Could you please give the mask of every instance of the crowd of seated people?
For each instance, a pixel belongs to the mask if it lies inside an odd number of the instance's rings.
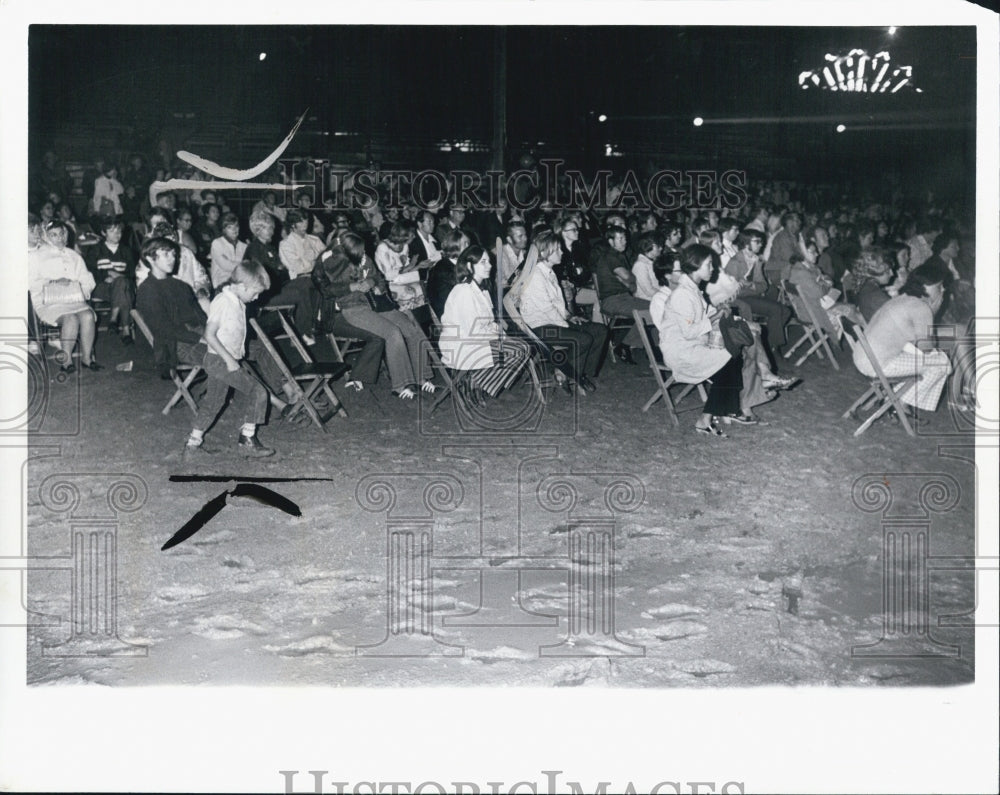
[[[154,258],[170,259],[171,290],[188,290],[203,316],[226,285],[240,295],[254,293],[249,309],[290,306],[295,329],[310,347],[326,332],[362,342],[348,382],[359,391],[376,380],[384,357],[393,393],[405,401],[438,389],[427,351],[433,340],[445,365],[455,372],[476,371],[464,381],[465,397],[477,404],[492,399],[516,381],[530,357],[550,348],[567,353],[552,360],[566,389],[594,392],[608,351],[618,363],[633,364],[641,341],[631,322],[633,310],[649,310],[659,353],[681,383],[709,382],[708,401],[695,427],[698,432],[724,438],[723,423],[755,424],[754,408],[799,380],[776,374],[793,308],[782,286],[791,283],[835,342],[841,335],[840,318],[871,325],[875,339],[898,316],[901,296],[922,300],[933,321],[966,324],[974,314],[974,288],[959,253],[960,229],[933,211],[909,215],[892,206],[845,202],[824,212],[792,200],[777,202],[759,191],[751,205],[733,210],[596,212],[549,201],[522,213],[497,200],[480,210],[447,197],[433,205],[403,195],[403,206],[314,207],[310,190],[295,191],[287,207],[267,190],[243,218],[214,190],[163,192],[149,206],[148,185],[157,176],[137,156],[122,167],[100,158],[84,179],[91,239],[82,240],[55,157],[47,152],[35,178],[38,216],[29,216],[31,296],[38,319],[60,327],[62,367],[70,369],[77,344],[82,365],[96,370],[94,299],[108,303],[110,328],[127,345],[135,336],[130,317]],[[496,294],[518,283],[522,318],[538,340],[525,340],[517,327],[506,323]],[[744,318],[753,340],[734,352],[719,343],[720,323],[732,316]],[[169,332],[156,357],[162,373],[178,361],[177,344],[192,345],[191,333]],[[928,361],[927,356],[904,359],[894,345],[885,345],[886,365],[892,373]],[[929,314],[908,300],[906,316],[915,329]],[[937,404],[925,388],[919,408],[925,411]],[[923,300],[941,285],[941,302]],[[604,320],[624,319],[609,330]],[[854,358],[866,376],[871,368]],[[941,278],[928,286],[928,272]],[[58,294],[67,282],[79,286]],[[932,372],[945,369],[935,358]]]

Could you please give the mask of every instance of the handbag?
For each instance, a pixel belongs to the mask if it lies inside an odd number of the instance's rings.
[[[99,207],[98,214],[103,217],[111,217],[115,216],[115,206],[113,201],[107,197],[102,197]]]
[[[77,281],[72,281],[65,283],[50,281],[45,283],[42,290],[42,305],[83,303],[86,301],[81,284]]]
[[[372,310],[377,313],[387,312],[395,310],[398,308],[393,298],[388,293],[375,293],[374,290],[370,290],[364,293]]]
[[[720,318],[719,327],[722,336],[725,349],[734,357],[739,355],[743,347],[753,345],[753,336],[748,324],[741,318],[727,315]]]

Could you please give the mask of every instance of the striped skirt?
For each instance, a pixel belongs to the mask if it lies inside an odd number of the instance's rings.
[[[470,377],[470,385],[480,389],[490,396],[495,397],[504,389],[508,387],[516,380],[527,363],[532,353],[531,347],[525,340],[506,336],[502,341],[497,339],[491,341],[491,345],[494,367],[474,371]]]

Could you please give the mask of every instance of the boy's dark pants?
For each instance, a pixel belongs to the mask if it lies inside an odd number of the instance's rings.
[[[266,421],[268,401],[268,392],[256,379],[247,372],[246,365],[241,363],[240,369],[234,372],[229,372],[222,357],[210,351],[204,357],[203,366],[208,377],[206,393],[200,402],[194,424],[194,428],[203,432],[211,426],[224,405],[230,386],[238,392],[233,403],[243,403],[243,422],[260,425]]]

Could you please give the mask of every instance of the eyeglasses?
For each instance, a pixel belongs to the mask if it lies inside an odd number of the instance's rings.
[[[576,227],[565,227],[563,231],[566,232],[579,232],[579,229]]]

